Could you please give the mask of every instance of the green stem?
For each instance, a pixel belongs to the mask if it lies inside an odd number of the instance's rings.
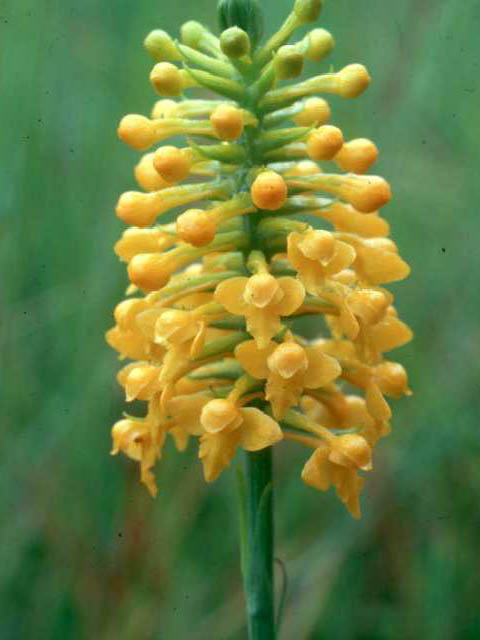
[[[272,463],[272,452],[270,447],[261,451],[245,453],[246,524],[247,528],[244,573],[244,585],[247,609],[249,640],[275,640],[273,565],[274,532],[273,523]]]

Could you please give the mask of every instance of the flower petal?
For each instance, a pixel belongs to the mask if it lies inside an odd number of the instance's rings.
[[[197,436],[203,433],[203,429],[200,422],[200,415],[203,408],[212,398],[212,396],[204,393],[198,393],[189,395],[179,395],[171,399],[168,403],[168,411],[175,425],[179,427],[188,434]]]
[[[243,297],[246,286],[248,282],[248,278],[244,277],[235,277],[220,283],[216,288],[214,297],[217,302],[221,304],[231,313],[235,315],[244,315],[247,305]]]
[[[256,344],[255,340],[248,340],[238,345],[235,349],[235,356],[245,371],[255,378],[264,379],[268,377],[269,371],[267,364],[267,359],[275,349],[276,345],[270,342],[267,347],[263,349],[259,349]]]
[[[325,386],[334,380],[340,375],[342,370],[340,365],[336,359],[326,354],[320,344],[315,346],[307,347],[306,350],[308,361],[308,367],[304,377],[304,387],[313,389]]]
[[[249,407],[240,410],[243,418],[243,422],[239,429],[241,436],[240,444],[246,451],[257,451],[272,445],[277,442],[283,439],[283,434],[278,424],[270,417],[258,409]]]
[[[325,445],[319,445],[304,466],[301,475],[302,479],[306,484],[319,490],[326,491],[328,490],[332,483],[332,472],[333,466],[328,460],[329,448]]]
[[[222,432],[215,434],[203,433],[200,439],[199,457],[202,461],[205,481],[210,483],[217,479],[220,474],[230,463],[234,456],[240,440],[240,429],[230,432]]]
[[[305,289],[303,285],[299,280],[288,276],[278,278],[278,282],[284,294],[284,295],[280,302],[275,305],[275,311],[281,316],[286,316],[290,315],[300,307],[305,297]]]
[[[290,379],[286,380],[275,374],[270,374],[265,388],[266,394],[266,399],[270,402],[275,419],[280,420],[284,417],[288,409],[297,404],[301,395],[303,388],[301,382],[303,377],[301,374]]]
[[[371,382],[367,387],[365,397],[368,411],[373,418],[380,421],[388,421],[391,417],[392,414],[389,406],[376,383]]]
[[[271,340],[280,330],[282,325],[279,317],[271,312],[269,309],[258,309],[250,305],[247,318],[247,330],[255,339],[258,349],[265,349]]]

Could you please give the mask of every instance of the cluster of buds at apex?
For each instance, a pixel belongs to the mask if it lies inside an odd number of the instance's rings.
[[[384,355],[410,341],[412,331],[397,316],[393,296],[384,285],[408,277],[409,269],[389,235],[389,224],[378,212],[392,197],[387,180],[367,172],[379,156],[375,142],[363,137],[346,140],[326,98],[330,93],[350,100],[361,95],[371,82],[363,64],[348,64],[335,73],[319,66],[335,45],[331,32],[314,24],[322,10],[323,0],[296,0],[279,30],[263,41],[261,9],[256,0],[220,0],[219,17],[222,31],[218,36],[195,20],[183,24],[178,41],[159,28],[150,32],[143,43],[154,62],[149,81],[160,98],[153,101],[150,115],[127,114],[118,125],[118,137],[141,154],[133,171],[140,190],[123,192],[116,205],[117,216],[128,226],[113,249],[126,268],[130,284],[126,298],[114,310],[115,326],[107,332],[106,341],[123,358],[133,360],[117,374],[127,400],[147,403],[144,417],[122,419],[112,427],[113,455],[121,452],[139,463],[141,481],[156,495],[154,468],[170,435],[181,452],[195,440],[205,479],[210,482],[229,466],[237,450],[256,451],[290,441],[313,449],[300,474],[306,484],[326,492],[332,486],[353,517],[360,514],[359,497],[378,441],[389,433],[392,412],[387,399],[411,394],[405,369]],[[315,325],[325,328],[313,341],[301,335],[300,318],[317,318]],[[315,65],[313,77],[299,80],[307,61]],[[295,32],[308,24],[310,31],[295,41]],[[209,98],[194,94],[198,89],[217,94]]]

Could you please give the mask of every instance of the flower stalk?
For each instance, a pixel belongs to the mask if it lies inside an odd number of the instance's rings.
[[[245,453],[246,507],[247,541],[246,556],[244,564],[244,588],[245,592],[249,640],[274,640],[276,636],[275,629],[273,560],[274,550],[273,487],[272,464],[272,448],[268,447],[262,451]]]

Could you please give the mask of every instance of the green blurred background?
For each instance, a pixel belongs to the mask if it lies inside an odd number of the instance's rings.
[[[229,469],[213,487],[204,485],[194,445],[182,456],[169,447],[158,470],[160,497],[153,502],[137,481],[137,468],[130,460],[109,458],[109,428],[125,407],[115,379],[116,355],[104,344],[103,333],[112,323],[111,310],[122,295],[127,279],[111,248],[122,229],[113,212],[118,193],[133,187],[132,169],[136,156],[116,139],[116,124],[126,112],[148,113],[154,97],[147,81],[151,63],[142,49],[143,36],[157,26],[176,34],[182,21],[197,18],[215,28],[215,0],[168,2],[128,0],[5,0],[0,3],[1,162],[0,191],[2,281],[2,400],[0,587],[0,640],[172,640],[239,640],[246,637],[238,560],[235,472]],[[416,331],[415,341],[393,355],[409,369],[414,396],[396,403],[393,435],[380,446],[363,501],[364,518],[360,523],[352,521],[332,494],[321,494],[304,486],[298,477],[306,453],[292,444],[276,449],[277,555],[287,569],[289,588],[281,639],[315,640],[476,639],[480,637],[479,393],[480,371],[478,208],[480,3],[439,0],[328,0],[320,23],[334,33],[338,44],[328,61],[338,68],[353,60],[367,64],[374,81],[368,93],[355,101],[332,100],[334,122],[341,125],[347,137],[373,137],[382,151],[377,171],[390,179],[396,196],[385,212],[402,254],[413,266],[411,279],[394,287],[400,312]],[[268,26],[278,26],[290,5],[290,0],[263,0]]]

